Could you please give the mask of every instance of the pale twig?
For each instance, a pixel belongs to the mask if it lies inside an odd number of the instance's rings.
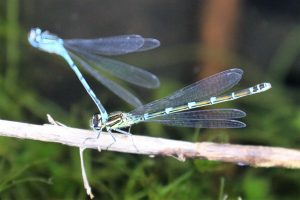
[[[24,139],[28,139],[65,144],[70,146],[97,149],[98,143],[102,149],[105,150],[127,153],[143,154],[152,157],[159,155],[162,156],[175,156],[182,161],[188,158],[195,158],[234,163],[240,165],[248,165],[256,167],[273,167],[296,168],[300,168],[300,151],[284,148],[246,145],[223,144],[208,142],[188,142],[144,136],[132,135],[132,139],[126,136],[127,135],[112,133],[117,140],[107,149],[107,145],[112,144],[112,137],[107,133],[103,133],[99,142],[90,138],[95,137],[94,131],[59,126],[51,125],[37,125],[8,121],[0,120],[0,136],[14,137]],[[136,144],[137,150],[132,143],[133,139]]]
[[[83,181],[84,187],[86,190],[87,195],[90,196],[91,200],[92,198],[93,200],[94,196],[92,192],[92,189],[90,185],[87,177],[85,168],[84,163],[83,153],[85,149],[84,147],[81,147],[79,148],[80,158],[81,169]]]

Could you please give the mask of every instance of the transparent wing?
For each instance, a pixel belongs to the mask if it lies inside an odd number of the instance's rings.
[[[150,38],[144,38],[144,42],[143,46],[138,49],[137,51],[139,52],[143,51],[147,51],[158,47],[160,46],[160,41],[156,39]]]
[[[149,72],[144,70],[125,63],[111,59],[99,56],[100,55],[95,55],[82,52],[75,52],[75,53],[80,55],[81,57],[90,62],[90,64],[95,68],[94,72],[99,73],[98,69],[101,69],[123,80],[141,87],[150,88],[154,88],[159,87],[160,83],[158,78],[153,74]]]
[[[150,38],[144,38],[139,35],[119,35],[121,36],[106,37],[102,38],[90,39],[68,39],[64,40],[64,45],[67,49],[76,51],[87,52],[92,54],[105,55],[121,55],[133,52],[149,50],[157,47],[161,44],[158,40]]]
[[[152,102],[142,106],[130,112],[130,114],[135,115],[141,115],[145,113],[153,112],[157,112],[169,107],[174,107],[186,104],[190,102],[194,102],[208,99],[213,96],[216,96],[228,90],[238,83],[242,77],[243,71],[237,68],[233,68],[219,73],[199,81],[181,89],[175,92],[169,96]]]
[[[158,117],[153,120],[179,120],[177,121],[184,120],[212,120],[219,119],[217,120],[224,119],[234,119],[241,118],[246,116],[246,113],[240,110],[236,109],[211,109],[207,110],[200,110],[190,111],[175,113]]]
[[[136,51],[137,50],[143,46],[144,42],[144,38],[138,35],[123,35],[119,36],[107,37],[102,38],[90,39],[68,39],[64,40],[64,46],[68,48],[68,49],[72,49],[78,51],[83,51],[95,54],[106,55],[120,55],[125,54]]]
[[[142,104],[140,100],[131,93],[124,88],[114,82],[107,79],[98,73],[83,60],[81,58],[70,52],[69,52],[71,57],[76,61],[91,75],[109,89],[118,96],[131,105],[135,107],[141,106]]]
[[[185,119],[181,120],[148,120],[144,122],[152,122],[161,123],[165,125],[174,126],[186,127],[201,128],[242,128],[246,126],[246,124],[242,122],[235,120],[222,119],[208,120],[202,119],[204,120],[199,119],[195,119],[191,120],[192,119]]]

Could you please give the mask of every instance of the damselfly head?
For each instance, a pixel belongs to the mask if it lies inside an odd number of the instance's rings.
[[[102,126],[102,119],[101,114],[97,113],[95,114],[94,114],[90,122],[90,125],[92,129],[96,130],[100,130]]]
[[[59,53],[61,45],[62,43],[63,45],[63,40],[55,35],[51,33],[48,31],[43,31],[39,28],[32,28],[29,33],[28,36],[28,40],[30,44],[34,47],[47,52],[52,53]]]

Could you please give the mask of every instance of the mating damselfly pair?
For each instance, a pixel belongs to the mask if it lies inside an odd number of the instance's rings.
[[[238,83],[242,77],[243,71],[237,68],[230,69],[201,80],[173,93],[169,96],[152,102],[143,106],[136,97],[120,86],[99,74],[99,69],[109,72],[124,80],[137,85],[148,88],[153,88],[159,85],[158,79],[152,74],[146,71],[118,61],[112,60],[99,55],[118,55],[149,50],[159,46],[159,41],[151,38],[144,38],[138,35],[129,35],[92,39],[78,39],[64,40],[46,31],[42,32],[39,28],[31,29],[29,36],[29,42],[35,47],[50,53],[55,53],[61,56],[66,60],[98,107],[100,113],[93,116],[92,121],[92,127],[100,132],[103,130],[110,132],[115,131],[127,134],[123,129],[139,122],[156,122],[168,125],[201,128],[241,128],[246,126],[243,122],[236,120],[246,115],[243,111],[236,109],[223,109],[191,110],[193,109],[228,101],[234,100],[242,97],[263,92],[271,88],[271,83],[261,83],[249,88],[226,94],[223,94]],[[95,94],[85,80],[73,60],[73,59],[79,63],[81,67],[87,71],[99,81],[129,103],[137,108],[128,113],[122,112],[114,112],[108,115],[106,111]]]

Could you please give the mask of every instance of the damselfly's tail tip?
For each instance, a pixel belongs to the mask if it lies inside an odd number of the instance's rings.
[[[267,83],[269,82],[265,83],[267,86],[267,87],[271,88],[271,86],[272,88],[271,83]]]
[[[266,91],[272,88],[271,83],[266,82],[261,84],[263,85],[262,89],[264,91]]]

